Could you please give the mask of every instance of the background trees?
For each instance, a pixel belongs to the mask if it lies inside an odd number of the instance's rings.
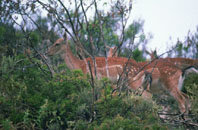
[[[193,32],[189,31],[184,40],[185,41],[182,41],[178,39],[177,44],[176,42],[176,47],[178,48],[174,49],[174,52],[168,55],[172,56],[185,57],[196,59],[198,58],[198,26],[196,29],[196,32]],[[173,48],[175,48],[174,46]]]

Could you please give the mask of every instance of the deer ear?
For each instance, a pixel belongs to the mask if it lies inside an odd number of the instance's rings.
[[[157,51],[156,48],[153,52],[154,55],[157,56]]]

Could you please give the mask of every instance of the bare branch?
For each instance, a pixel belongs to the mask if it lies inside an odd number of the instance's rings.
[[[29,40],[30,42],[31,45],[30,45],[41,58],[44,63],[45,64],[46,64],[51,74],[51,77],[53,77],[54,71],[51,67],[47,62],[44,56],[35,48],[33,46],[29,37],[29,33],[28,35],[27,33],[22,25],[18,24],[15,20],[15,19],[12,18],[12,19],[14,22],[16,24],[21,27],[21,29],[23,32],[28,42]],[[37,63],[36,62],[37,66],[41,69],[39,70],[43,70],[41,71],[46,74],[42,67]],[[32,58],[28,56],[29,60],[33,63],[35,63],[31,60]]]
[[[65,6],[61,0],[58,0],[59,2],[62,6],[66,12],[67,16],[69,17],[69,21],[71,25],[73,32],[75,35],[76,37],[76,33],[73,22],[72,23],[72,19],[68,10]]]

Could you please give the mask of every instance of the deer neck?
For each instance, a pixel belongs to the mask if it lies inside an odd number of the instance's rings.
[[[61,54],[62,59],[63,58],[69,69],[81,69],[81,67],[79,66],[81,66],[83,61],[79,59],[75,56],[73,54],[71,50],[70,51],[70,47],[68,44],[62,47],[64,48],[61,48],[65,51],[62,53]]]

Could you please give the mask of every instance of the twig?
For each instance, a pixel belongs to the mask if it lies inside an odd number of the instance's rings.
[[[32,42],[29,37],[29,34],[26,34],[26,32],[24,28],[25,27],[21,27],[23,26],[19,24],[12,18],[12,19],[14,22],[15,23],[20,27],[24,34],[28,42],[29,40],[31,45],[31,46],[35,51],[41,58],[42,60],[47,66],[50,71],[51,75],[52,78],[54,73],[54,72],[50,66],[46,61],[46,60],[42,54],[34,47],[32,46]],[[36,63],[38,67],[39,67],[42,72],[46,74],[46,73],[38,63]],[[32,58],[28,55],[29,60],[33,63],[35,63],[31,60]]]
[[[91,65],[89,61],[88,60],[88,64],[91,77],[91,81],[92,91],[92,97],[93,95],[92,100],[92,116],[91,123],[93,121],[94,117],[94,113],[95,105],[94,107],[95,101],[95,91],[94,78],[93,77]]]

